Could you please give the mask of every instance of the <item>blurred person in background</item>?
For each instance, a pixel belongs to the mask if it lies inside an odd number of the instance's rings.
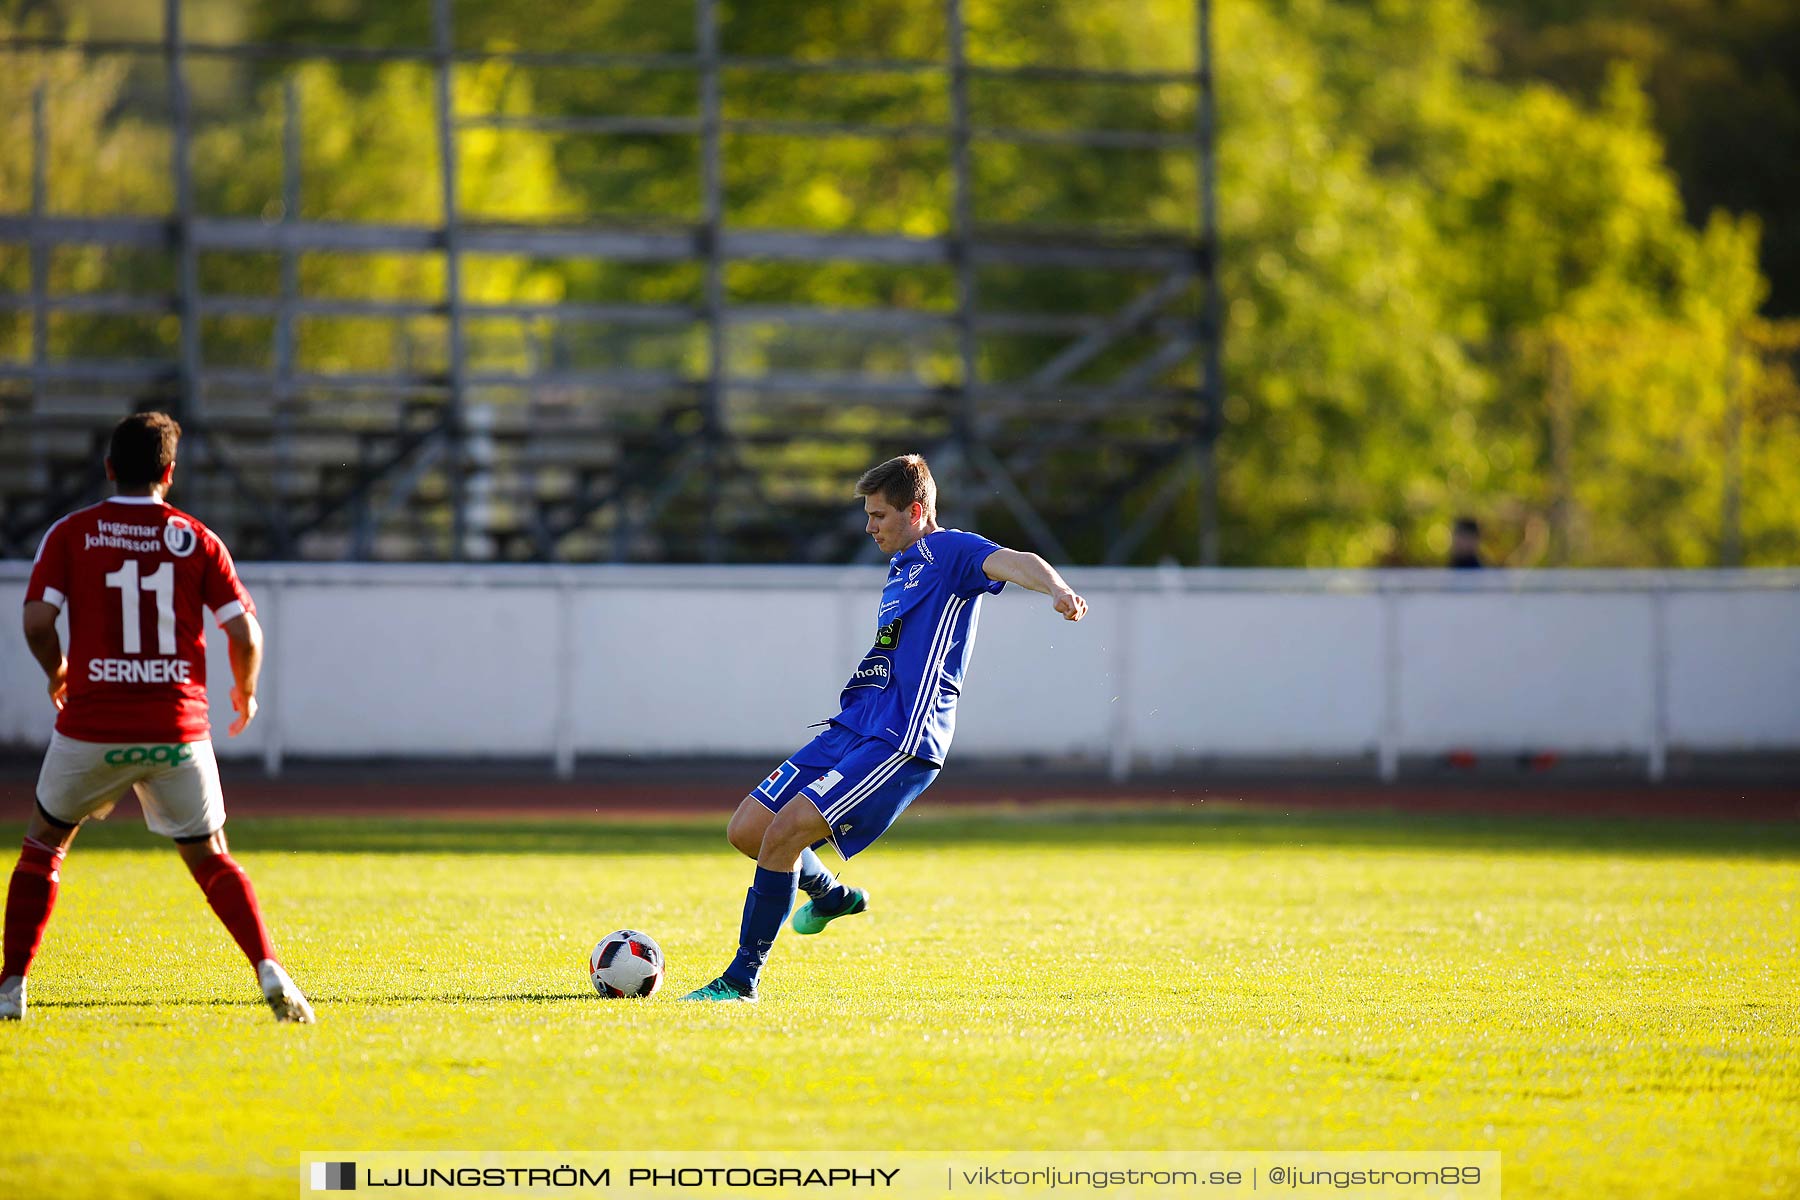
[[[1478,569],[1485,566],[1480,549],[1480,529],[1475,517],[1461,516],[1454,520],[1448,562],[1448,566],[1453,569]]]

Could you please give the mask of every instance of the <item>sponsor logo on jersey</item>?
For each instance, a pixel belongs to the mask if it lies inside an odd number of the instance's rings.
[[[875,641],[876,648],[882,650],[893,650],[897,645],[903,620],[898,617],[877,629]]]
[[[846,822],[839,825],[839,831],[842,835],[851,832],[853,827],[851,823]]]
[[[892,677],[892,660],[884,655],[873,654],[864,658],[852,675],[846,686],[846,690],[863,687],[886,689]]]
[[[177,764],[188,761],[193,757],[193,745],[188,743],[119,747],[107,751],[103,759],[108,765]]]
[[[191,681],[191,665],[187,660],[178,658],[94,658],[88,662],[88,678],[90,682],[143,683],[187,683]]]
[[[784,786],[796,776],[799,768],[790,761],[783,761],[756,789],[759,793],[771,800],[777,800]]]
[[[185,557],[191,554],[198,545],[198,535],[190,523],[184,518],[177,516],[170,516],[162,531],[163,544],[170,553],[177,557]]]
[[[934,564],[935,560],[925,540],[922,538],[915,543],[925,561]]]
[[[84,535],[84,549],[109,548],[145,553],[154,553],[163,549],[163,531],[160,527],[101,520],[95,524],[96,532]]]
[[[835,786],[842,781],[843,777],[839,771],[832,770],[807,786],[809,790],[822,797],[828,793]]]

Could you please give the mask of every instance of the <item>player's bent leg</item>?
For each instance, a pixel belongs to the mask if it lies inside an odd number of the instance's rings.
[[[224,831],[220,829],[206,836],[176,838],[177,849],[207,901],[256,971],[259,987],[278,1020],[300,1023],[314,1023],[314,1015],[309,1002],[278,961],[249,878],[230,855]]]
[[[808,795],[824,820],[831,842],[845,860],[871,845],[936,776],[939,767],[907,754],[876,738],[861,739],[842,759],[839,770],[810,784]],[[791,925],[799,935],[816,935],[834,920],[867,911],[870,902],[867,890],[839,885],[831,889],[812,893],[812,899],[794,912]]]
[[[810,799],[800,796],[790,800],[776,816],[765,833],[757,858],[758,867],[788,873],[797,873],[797,865],[802,852],[816,843],[828,838],[829,830],[819,812]]]
[[[809,900],[802,908],[813,908],[836,915],[845,915],[858,889],[842,885],[816,852],[821,842],[802,851],[798,864],[799,889],[807,893]]]
[[[759,853],[764,835],[777,814],[756,796],[750,795],[744,798],[732,816],[728,825],[727,837],[732,845],[747,857],[755,859]]]
[[[769,825],[759,851],[753,884],[747,894],[740,927],[739,949],[732,962],[717,979],[682,998],[701,1001],[755,1001],[761,972],[774,942],[793,905],[798,886],[797,862],[802,852],[827,833],[823,820],[808,799],[798,797],[791,799]]]
[[[106,760],[111,746],[78,741],[54,732],[41,768],[36,791],[37,804],[8,887],[4,923],[4,946],[0,953],[0,1019],[21,1019],[25,1006],[25,978],[43,936],[58,894],[62,859],[82,820],[106,815],[134,778],[134,768]]]
[[[229,854],[223,829],[200,838],[176,838],[177,849],[208,903],[251,964],[274,958],[275,953],[250,881],[242,869]]]
[[[26,976],[40,944],[59,890],[61,864],[79,827],[51,817],[40,805],[29,823],[8,887],[4,920],[3,948],[0,952],[0,1020],[22,1020],[26,1007]]]

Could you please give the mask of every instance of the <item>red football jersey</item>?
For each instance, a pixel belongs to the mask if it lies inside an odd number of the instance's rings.
[[[39,549],[25,598],[67,607],[69,631],[67,701],[55,724],[63,736],[89,742],[177,742],[198,740],[209,735],[203,609],[212,608],[219,623],[255,609],[221,540],[194,518],[152,497],[118,497],[67,515],[50,529]]]

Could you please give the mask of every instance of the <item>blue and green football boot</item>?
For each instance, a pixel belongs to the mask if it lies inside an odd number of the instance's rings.
[[[746,992],[742,990],[735,984],[722,976],[680,998],[685,1001],[699,1001],[756,1003],[758,998],[754,991]]]
[[[795,932],[804,935],[818,934],[832,921],[839,918],[864,912],[868,905],[868,893],[862,888],[851,888],[851,902],[840,911],[829,914],[818,913],[815,903],[810,900],[794,912],[791,919],[791,926]]]

